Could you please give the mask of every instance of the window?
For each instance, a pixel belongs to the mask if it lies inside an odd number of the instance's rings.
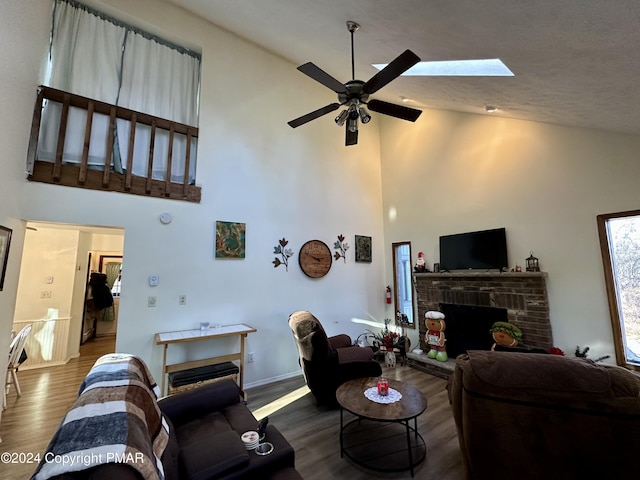
[[[197,127],[200,75],[200,55],[99,12],[73,0],[55,0],[51,36],[48,86],[66,92],[193,127]],[[134,175],[173,182],[195,184],[196,140],[186,135],[165,131],[156,131],[147,125],[118,119],[114,129],[109,129],[109,115],[96,114],[91,129],[88,167],[97,169],[110,164],[113,172],[122,173],[127,169],[126,159],[131,145],[135,145],[131,170]],[[43,110],[37,157],[44,161],[55,162],[62,106],[49,101]],[[68,114],[63,161],[67,164],[78,164],[85,148],[84,128],[87,123],[87,112],[79,108],[71,107]],[[111,159],[106,159],[105,146],[110,133],[114,135]],[[153,163],[148,161],[149,143],[154,145]],[[130,140],[130,129],[134,129],[135,143]]]
[[[617,364],[636,370],[640,370],[640,210],[601,215],[597,218],[601,249],[603,260],[610,315],[612,323],[616,353]]]
[[[399,324],[402,317],[402,323],[409,328],[415,328],[414,317],[413,290],[413,285],[411,279],[412,274],[411,255],[411,246],[410,242],[399,242],[392,244],[393,254],[394,284],[394,295],[396,314],[396,318]]]

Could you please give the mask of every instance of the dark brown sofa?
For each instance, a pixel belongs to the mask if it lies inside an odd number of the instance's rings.
[[[533,479],[638,478],[640,474],[640,378],[620,367],[597,364],[589,360],[562,356],[502,352],[471,351],[457,358],[454,374],[449,378],[448,387],[467,479]]]
[[[293,449],[273,424],[267,426],[265,440],[274,446],[272,453],[262,456],[253,451],[247,451],[240,437],[244,432],[257,429],[258,422],[244,403],[239,387],[233,380],[227,379],[157,400],[144,383],[154,386],[153,380],[145,373],[147,367],[137,357],[124,358],[123,368],[114,372],[112,355],[101,358],[107,361],[94,367],[83,383],[80,396],[61,424],[33,478],[53,478],[57,480],[137,480],[160,477],[154,467],[152,450],[157,452],[157,445],[161,438],[162,454],[160,458],[165,480],[261,479],[280,480],[298,480],[302,478],[294,468],[295,454]],[[116,452],[122,441],[131,446],[132,457],[105,461],[105,452]],[[53,456],[77,459],[76,465],[56,471]],[[110,436],[124,423],[128,431],[125,439]],[[113,402],[127,405],[126,410],[113,412]],[[107,383],[122,382],[117,388]],[[139,452],[144,452],[148,455],[138,459]],[[114,359],[119,360],[123,357],[116,354]],[[150,462],[149,467],[144,466],[140,463]],[[79,462],[92,462],[81,466]],[[50,464],[46,469],[45,460]]]

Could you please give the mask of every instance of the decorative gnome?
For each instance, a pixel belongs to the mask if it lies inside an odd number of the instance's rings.
[[[425,336],[425,339],[430,348],[427,357],[433,359],[443,362],[447,361],[448,358],[445,347],[445,336],[444,331],[446,326],[444,321],[445,315],[438,311],[428,311],[425,315],[425,320],[428,331]]]
[[[492,346],[491,351],[495,350],[496,345],[500,345],[506,347],[516,347],[522,340],[522,333],[520,329],[512,323],[504,322],[495,322],[490,330],[490,331],[495,342]]]
[[[418,253],[418,258],[415,265],[414,270],[417,273],[425,272],[426,270],[426,263],[424,259],[424,255],[422,251]]]

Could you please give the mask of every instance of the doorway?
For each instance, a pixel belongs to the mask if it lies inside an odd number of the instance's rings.
[[[83,336],[83,321],[86,305],[87,278],[93,267],[88,261],[89,255],[97,261],[100,255],[119,255],[122,259],[124,240],[124,230],[120,228],[62,224],[27,221],[13,322],[13,330],[19,329],[27,323],[33,326],[25,348],[28,358],[21,368],[26,369],[65,364],[72,358],[78,357]],[[110,324],[111,329],[103,335],[112,340],[115,348],[117,325],[116,321]]]

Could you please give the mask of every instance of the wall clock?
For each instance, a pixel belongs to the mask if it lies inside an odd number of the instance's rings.
[[[332,254],[328,246],[323,242],[319,240],[310,240],[301,247],[298,257],[300,267],[305,274],[312,278],[320,278],[327,274],[331,267],[332,261]]]

